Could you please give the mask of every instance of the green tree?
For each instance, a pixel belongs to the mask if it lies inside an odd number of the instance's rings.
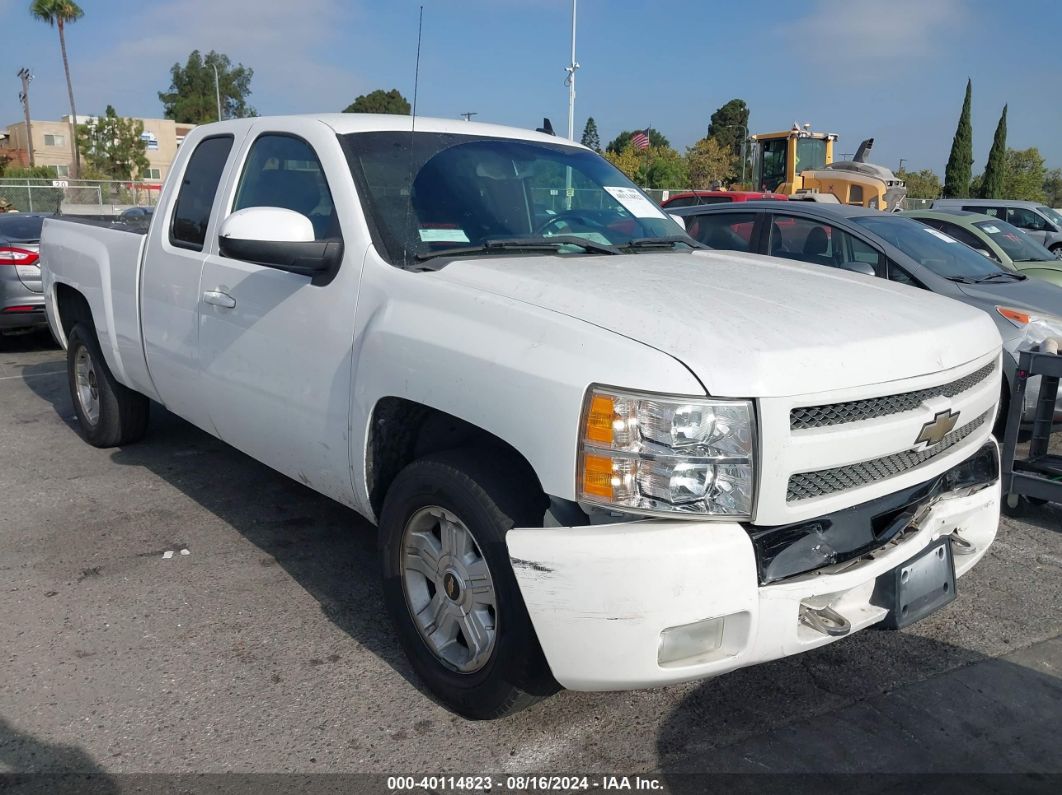
[[[941,198],[942,188],[940,178],[930,169],[923,169],[917,172],[910,172],[903,170],[897,171],[897,177],[905,182],[907,190],[907,194],[910,198],[927,199]]]
[[[643,151],[637,149],[629,143],[619,152],[606,150],[604,157],[630,179],[637,183],[641,183],[641,176],[645,167],[646,156]]]
[[[963,105],[945,172],[944,197],[969,197],[973,162],[972,147],[971,107],[972,97],[972,81],[968,79]]]
[[[80,158],[76,142],[76,120],[77,116],[65,39],[65,26],[83,17],[84,13],[78,4],[72,0],[34,0],[30,7],[30,12],[33,17],[58,29],[62,57],[67,86],[70,109],[71,141],[73,160],[73,171],[71,175],[76,178],[80,173]]]
[[[731,150],[715,137],[705,137],[687,149],[686,160],[690,186],[694,189],[708,189],[716,182],[724,183],[730,180],[734,174],[736,160]]]
[[[742,143],[747,131],[750,112],[748,107],[744,100],[736,98],[729,101],[712,113],[707,132],[707,137],[713,138],[730,151],[734,157],[740,159],[742,151]]]
[[[104,116],[96,118],[86,124],[78,125],[77,131],[79,148],[84,152],[88,167],[107,179],[116,180],[130,180],[135,175],[140,176],[148,168],[149,162],[146,156],[146,141],[142,140],[143,123],[136,119],[119,117],[112,105],[108,105]]]
[[[1043,188],[1045,196],[1045,203],[1054,208],[1062,207],[1062,169],[1055,168],[1046,172],[1044,182]]]
[[[687,187],[689,183],[687,164],[684,158],[675,150],[670,147],[655,147],[650,150],[647,167],[641,184],[645,187],[656,189]]]
[[[1044,190],[1046,171],[1043,158],[1035,146],[1025,150],[1008,149],[1006,153],[1003,190],[1003,198],[1015,200],[1044,201],[1046,197]]]
[[[644,132],[644,130],[634,130],[630,131],[624,131],[617,135],[606,147],[606,151],[617,154],[622,152],[627,145],[632,137],[639,132]],[[657,130],[650,128],[648,134],[651,147],[655,148],[659,147],[661,148],[670,147],[670,143],[666,137]]]
[[[1005,104],[996,129],[983,176],[979,194],[983,198],[999,199],[1003,197],[1005,170],[1007,126],[1007,106]]]
[[[396,88],[389,91],[378,89],[368,94],[359,96],[342,112],[351,113],[370,113],[408,115],[412,112],[410,104]]]
[[[251,92],[250,84],[254,73],[252,68],[238,64],[234,66],[227,55],[211,50],[204,58],[198,49],[190,53],[185,64],[175,63],[171,68],[171,84],[168,90],[157,92],[163,107],[164,117],[182,123],[201,124],[218,121],[218,93],[221,100],[221,115],[222,119],[257,116],[255,109],[247,104],[247,99]],[[217,81],[215,85],[215,67],[217,71]]]
[[[600,152],[600,139],[596,123],[593,117],[588,117],[581,139],[581,144],[597,152]]]

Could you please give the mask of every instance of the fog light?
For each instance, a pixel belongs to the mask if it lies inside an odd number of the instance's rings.
[[[660,665],[673,665],[680,661],[694,663],[695,659],[719,650],[722,646],[725,617],[718,617],[680,626],[668,628],[661,632],[658,659]]]

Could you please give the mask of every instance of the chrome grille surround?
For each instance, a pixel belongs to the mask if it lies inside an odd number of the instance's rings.
[[[792,503],[858,488],[874,482],[891,478],[913,469],[935,458],[961,442],[991,419],[993,412],[989,411],[950,433],[937,445],[923,450],[913,449],[849,465],[792,475],[788,482],[786,502]]]
[[[991,376],[998,366],[998,361],[993,361],[979,369],[950,383],[911,392],[833,404],[792,408],[790,415],[790,429],[796,431],[853,423],[915,410],[926,400],[936,397],[954,397],[973,388]]]

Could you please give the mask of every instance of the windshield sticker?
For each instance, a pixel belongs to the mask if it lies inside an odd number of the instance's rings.
[[[1000,232],[999,228],[993,225],[986,225],[981,228],[985,231],[990,234],[997,234]]]
[[[945,242],[952,243],[958,242],[953,238],[935,229],[926,226],[925,231],[931,234]]]
[[[602,186],[604,190],[614,198],[627,210],[637,218],[665,218],[664,213],[635,188]]]
[[[421,241],[426,242],[442,242],[469,243],[470,241],[466,233],[461,229],[437,228],[421,229],[419,231]]]

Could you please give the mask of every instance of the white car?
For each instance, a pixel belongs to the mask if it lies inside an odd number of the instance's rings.
[[[431,691],[454,710],[473,719],[504,715],[561,686],[584,690],[639,688],[701,678],[815,648],[872,625],[905,626],[955,598],[955,580],[978,561],[995,538],[999,508],[998,454],[990,433],[1000,392],[1000,336],[985,313],[922,291],[793,262],[704,250],[617,170],[592,151],[548,135],[473,123],[410,117],[341,114],[233,120],[196,128],[181,147],[147,234],[65,220],[47,220],[41,246],[48,317],[68,353],[71,390],[82,435],[95,446],[127,445],[145,434],[150,400],[379,525],[385,596],[404,649]]]

